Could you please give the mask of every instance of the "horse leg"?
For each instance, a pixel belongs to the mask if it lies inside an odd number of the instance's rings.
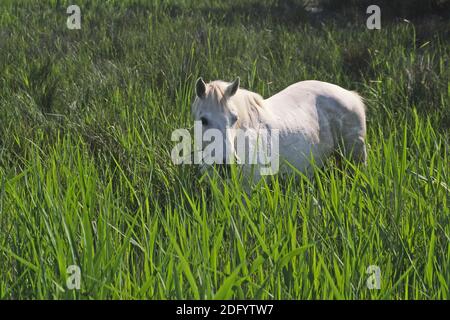
[[[367,152],[364,137],[360,135],[356,136],[344,137],[343,142],[343,152],[345,156],[349,158],[355,163],[360,163],[365,165],[367,160]]]

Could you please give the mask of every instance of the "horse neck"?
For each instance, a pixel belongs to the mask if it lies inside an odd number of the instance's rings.
[[[247,128],[254,128],[264,124],[268,116],[268,110],[265,108],[264,101],[261,96],[257,94],[250,91],[244,90],[240,91],[234,98],[234,102],[238,110],[239,116],[241,120],[240,127],[244,129]]]

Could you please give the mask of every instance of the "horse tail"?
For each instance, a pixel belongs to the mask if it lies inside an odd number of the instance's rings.
[[[364,99],[358,92],[354,91],[350,91],[351,93],[354,97],[357,102],[357,107],[359,107],[366,111],[366,103],[365,105]]]

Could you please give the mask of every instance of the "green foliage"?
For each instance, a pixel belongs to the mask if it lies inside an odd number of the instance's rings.
[[[29,1],[2,1],[0,11],[0,299],[34,298],[77,299],[259,298],[264,299],[448,299],[450,271],[449,147],[450,45],[445,33],[419,35],[421,26],[403,22],[372,31],[365,29],[365,23],[341,26],[328,19],[324,24],[309,24],[303,5],[294,6],[301,19],[279,1],[240,1],[239,6],[218,1],[79,1],[82,11],[82,30],[67,30],[65,8],[61,1]],[[355,167],[346,161],[339,167],[331,159],[324,169],[316,168],[312,179],[297,173],[288,178],[259,183],[248,196],[236,174],[229,179],[200,177],[194,166],[174,166],[170,159],[172,130],[191,126],[190,109],[196,77],[231,80],[240,75],[242,86],[268,96],[294,82],[314,78],[359,91],[366,100],[368,117],[368,167]],[[82,267],[81,291],[66,289],[66,267],[73,264]],[[367,266],[378,265],[381,270],[381,290],[366,289]]]

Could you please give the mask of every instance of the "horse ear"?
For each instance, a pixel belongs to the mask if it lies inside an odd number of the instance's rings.
[[[197,79],[196,84],[196,93],[199,98],[203,98],[205,96],[206,90],[206,85],[202,78],[203,77],[201,77]]]
[[[230,97],[234,95],[237,91],[239,88],[240,83],[240,79],[238,76],[226,89],[225,95],[226,97]]]

